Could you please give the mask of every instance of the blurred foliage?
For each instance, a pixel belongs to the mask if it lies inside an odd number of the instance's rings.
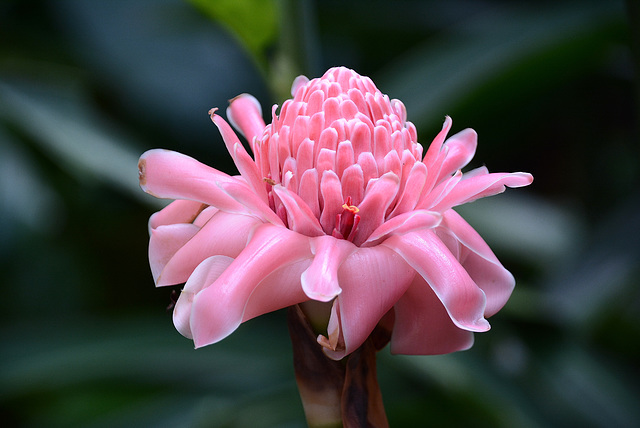
[[[154,290],[146,258],[148,216],[160,206],[137,188],[137,155],[154,146],[177,150],[231,173],[234,167],[206,111],[245,91],[256,95],[268,113],[270,104],[283,100],[282,83],[301,70],[314,78],[333,65],[345,65],[373,78],[383,91],[402,100],[426,145],[449,113],[456,131],[469,126],[479,131],[480,143],[473,167],[486,163],[494,171],[524,170],[536,176],[533,186],[461,207],[460,212],[476,227],[519,281],[511,300],[470,351],[437,357],[380,356],[379,373],[391,426],[512,427],[633,427],[640,422],[639,323],[640,226],[639,155],[632,55],[630,51],[628,17],[619,1],[501,1],[290,1],[14,0],[0,3],[0,282],[5,304],[0,316],[0,411],[4,426],[161,427],[304,427],[304,419],[294,380],[284,314],[271,314],[249,322],[223,342],[197,351],[174,330],[166,310],[170,289]]]
[[[278,26],[275,0],[189,0],[218,22],[227,26],[243,43],[249,51],[263,66],[266,58],[266,48],[274,42],[277,34]]]

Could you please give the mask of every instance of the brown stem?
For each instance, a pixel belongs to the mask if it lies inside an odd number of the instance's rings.
[[[362,427],[388,427],[376,373],[375,353],[388,342],[388,332],[378,328],[361,347],[341,361],[335,361],[327,357],[316,340],[316,335],[301,309],[297,305],[289,308],[288,317],[289,331],[293,346],[293,354],[295,374],[307,421],[310,427],[343,427],[347,428]]]

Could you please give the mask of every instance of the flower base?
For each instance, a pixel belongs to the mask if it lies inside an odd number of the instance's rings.
[[[316,339],[316,335],[300,307],[296,305],[289,308],[288,317],[289,331],[293,346],[294,370],[307,421],[310,427],[388,427],[388,424],[377,379],[375,353],[387,344],[390,336],[388,331],[378,328],[364,343],[361,347],[340,361],[332,360],[325,355]]]

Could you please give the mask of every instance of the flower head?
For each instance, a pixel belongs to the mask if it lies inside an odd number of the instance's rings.
[[[145,152],[139,162],[141,186],[148,194],[177,200],[151,217],[150,264],[157,286],[186,283],[174,310],[174,324],[182,334],[194,340],[196,348],[219,341],[233,332],[242,322],[268,312],[312,300],[331,306],[326,333],[317,338],[328,356],[337,360],[358,348],[383,318],[392,325],[391,352],[406,354],[441,354],[469,348],[473,342],[473,333],[490,329],[485,317],[493,315],[507,302],[515,282],[479,235],[451,208],[473,200],[532,183],[531,175],[524,173],[490,173],[483,167],[462,174],[461,170],[473,157],[478,137],[470,128],[446,139],[452,123],[449,117],[423,156],[414,125],[406,119],[405,105],[382,94],[370,79],[340,66],[311,81],[300,76],[292,86],[293,99],[285,101],[277,115],[277,105],[272,108],[272,124],[265,125],[258,100],[244,93],[231,101],[226,116],[249,142],[253,158],[244,148],[234,131],[214,110],[210,112],[241,175],[229,176],[180,153],[158,150]]]

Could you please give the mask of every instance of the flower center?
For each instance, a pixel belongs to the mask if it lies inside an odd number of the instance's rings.
[[[353,237],[358,224],[360,221],[359,208],[353,205],[350,195],[342,206],[343,210],[342,213],[336,215],[336,228],[333,232],[332,235],[337,238],[353,241]]]

